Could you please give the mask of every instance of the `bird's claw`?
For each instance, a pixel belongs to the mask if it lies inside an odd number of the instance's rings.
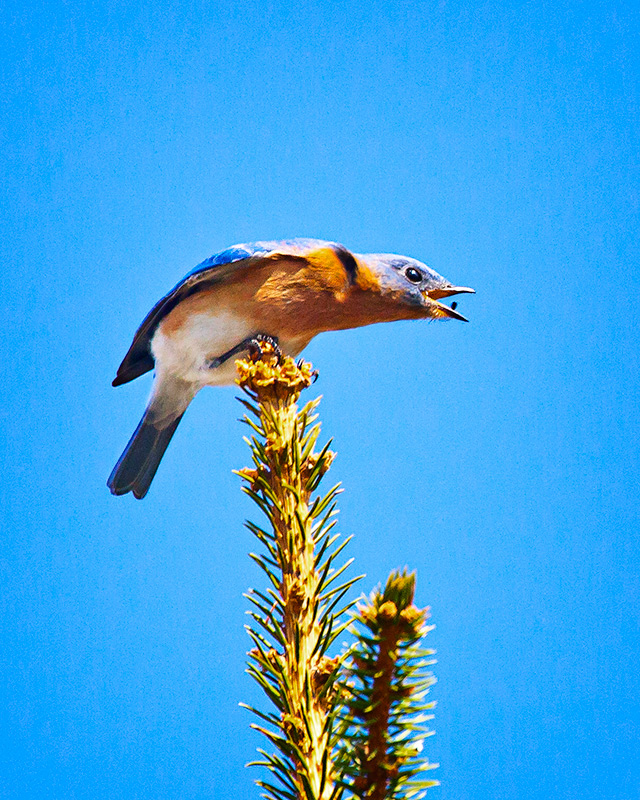
[[[319,376],[319,373],[316,369],[311,372],[312,383],[316,382]],[[304,359],[300,358],[296,363],[297,368],[301,371],[305,363]]]
[[[266,349],[270,348],[274,356],[276,357],[278,365],[282,363],[283,354],[278,342],[277,338],[271,336],[266,334],[256,334],[248,343],[248,351],[250,356],[255,358],[255,357],[264,355]],[[262,347],[267,344],[268,348]]]

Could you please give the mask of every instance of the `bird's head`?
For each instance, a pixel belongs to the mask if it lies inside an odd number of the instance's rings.
[[[401,303],[413,309],[411,316],[434,318],[451,318],[467,321],[465,317],[455,310],[456,306],[455,302],[450,306],[440,302],[441,299],[464,293],[475,293],[474,289],[454,285],[420,261],[405,256],[390,254],[368,254],[357,256],[359,262],[368,268],[380,294],[390,297],[397,303]]]

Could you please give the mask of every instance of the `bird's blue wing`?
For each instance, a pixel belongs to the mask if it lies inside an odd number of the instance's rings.
[[[212,256],[195,267],[166,295],[149,312],[138,329],[131,345],[117,372],[113,385],[117,386],[128,382],[154,368],[154,362],[150,347],[150,342],[160,322],[174,307],[188,296],[223,280],[238,270],[254,266],[264,259],[282,255],[301,257],[319,248],[333,245],[333,243],[312,239],[294,239],[281,241],[269,241],[235,245]]]
[[[303,256],[314,250],[332,243],[314,239],[298,238],[298,239],[275,241],[265,241],[235,245],[216,254],[206,259],[189,272],[181,282],[175,287],[174,291],[193,276],[208,273],[216,268],[250,258],[259,257],[267,257],[275,255],[286,255]]]

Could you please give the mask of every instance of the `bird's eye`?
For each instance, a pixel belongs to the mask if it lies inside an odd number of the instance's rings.
[[[417,269],[413,267],[408,267],[405,272],[405,275],[408,280],[413,283],[419,283],[423,281],[423,276],[421,272]]]

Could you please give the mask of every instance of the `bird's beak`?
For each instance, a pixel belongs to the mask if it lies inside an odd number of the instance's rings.
[[[474,289],[467,287],[446,286],[444,287],[440,287],[429,290],[425,293],[431,300],[437,300],[463,293],[475,293]]]
[[[425,299],[430,300],[429,306],[435,317],[447,317],[464,321],[469,321],[453,308],[437,301],[440,299],[463,293],[475,293],[474,289],[467,287],[462,287],[448,286],[435,288],[424,292]]]

